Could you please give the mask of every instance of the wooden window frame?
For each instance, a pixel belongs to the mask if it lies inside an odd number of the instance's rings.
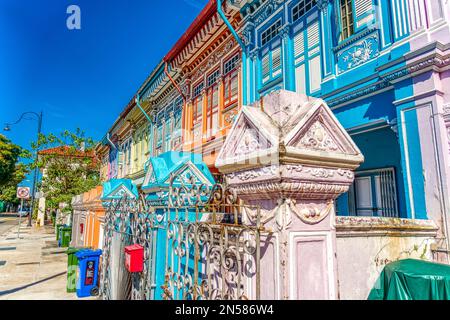
[[[355,21],[353,11],[353,0],[340,0],[339,4],[340,6],[339,10],[340,14],[341,28],[341,38],[340,40],[342,41],[352,36],[355,32]]]
[[[206,127],[207,137],[213,136],[214,134],[212,133],[213,125],[213,115],[218,114],[219,108],[219,90],[217,82],[208,87],[206,94],[207,103],[206,112]],[[213,104],[214,98],[214,93],[217,92],[217,104],[215,105]]]
[[[192,109],[193,117],[193,127],[200,122],[201,122],[202,118],[202,112],[203,98],[202,91],[204,88],[204,84],[205,83],[201,82],[196,84],[193,88],[193,94],[194,96],[192,102],[193,111]],[[196,88],[200,87],[198,86],[202,86],[198,93],[196,93]],[[200,103],[200,108],[196,108],[198,103]]]

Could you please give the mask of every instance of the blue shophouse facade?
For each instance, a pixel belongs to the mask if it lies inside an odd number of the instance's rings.
[[[419,28],[415,18],[410,14],[414,9],[408,0],[294,0],[240,1],[230,1],[232,5],[239,6],[243,22],[239,30],[246,46],[243,61],[243,104],[252,104],[271,91],[285,89],[324,99],[360,148],[366,159],[357,172],[355,183],[348,193],[338,199],[336,210],[339,215],[382,216],[427,219],[423,172],[422,150],[418,116],[414,101],[414,78],[406,67],[405,55],[412,51],[408,36]]]

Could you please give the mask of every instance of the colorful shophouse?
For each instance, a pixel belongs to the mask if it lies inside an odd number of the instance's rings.
[[[389,261],[410,256],[444,261],[448,249],[450,164],[447,132],[450,125],[449,77],[450,5],[444,0],[236,0],[220,1],[211,0],[185,33],[152,72],[111,128],[102,143],[109,146],[108,179],[129,178],[138,186],[142,185],[149,159],[173,150],[202,154],[204,161],[216,178],[221,177],[214,163],[241,105],[256,105],[264,109],[262,98],[272,92],[282,89],[324,99],[364,156],[364,161],[355,173],[355,181],[347,192],[336,200],[337,257],[341,299],[364,298],[382,267]]]
[[[217,11],[217,1],[210,1],[179,40],[164,58],[164,61],[171,72],[176,73],[181,79],[184,102],[182,123],[183,141],[183,150],[203,155],[203,159],[213,173],[218,173],[214,166],[215,159],[224,141],[224,137],[229,129],[242,103],[240,90],[242,86],[241,81],[240,62],[241,58],[240,49],[235,39]],[[240,16],[238,11],[229,6],[225,6],[224,10],[229,17],[230,23],[234,28],[238,28],[240,23]]]
[[[182,79],[177,73],[172,71],[166,66],[164,62],[160,62],[141,87],[138,92],[139,99],[142,110],[136,107],[136,112],[140,113],[142,117],[146,118],[149,131],[146,162],[150,157],[157,156],[165,152],[172,150],[181,150],[182,124],[182,108],[184,101],[184,95],[180,89]],[[143,112],[147,113],[146,117]]]
[[[243,21],[239,30],[246,46],[243,64],[243,104],[252,104],[268,93],[278,89],[285,89],[324,99],[362,152],[365,160],[356,171],[356,179],[349,192],[338,198],[336,209],[338,216],[354,216],[362,218],[339,218],[336,227],[344,233],[351,221],[361,228],[365,224],[385,222],[362,217],[386,217],[431,220],[439,226],[438,238],[447,240],[441,243],[443,250],[448,250],[448,236],[444,229],[448,229],[449,201],[448,186],[449,180],[447,122],[449,89],[448,80],[450,29],[449,25],[450,7],[446,1],[406,0],[308,0],[288,1],[230,0],[230,4],[239,7]],[[351,296],[350,286],[355,284],[344,276],[342,280],[345,298]],[[353,247],[345,247],[346,252],[359,252],[362,248],[354,240]],[[342,239],[342,249],[349,240]],[[342,260],[347,259],[346,254],[341,254]],[[348,260],[340,264],[348,267]],[[371,255],[377,252],[369,250]]]

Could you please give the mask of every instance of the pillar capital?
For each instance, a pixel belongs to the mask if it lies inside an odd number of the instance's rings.
[[[317,8],[321,11],[326,11],[326,9],[330,1],[331,0],[316,0],[316,4]]]

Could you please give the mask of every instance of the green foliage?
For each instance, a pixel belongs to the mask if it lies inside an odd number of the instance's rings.
[[[25,155],[26,151],[19,146],[14,144],[8,139],[3,135],[0,134],[0,186],[7,184],[13,177],[15,173],[16,167],[16,163],[18,162],[20,155]]]
[[[16,197],[17,185],[23,180],[30,169],[31,166],[18,161],[21,159],[31,158],[31,153],[27,150],[22,148],[14,144],[4,136],[0,134],[0,201],[10,202],[16,204],[20,201]]]
[[[24,180],[26,175],[29,171],[29,165],[22,163],[17,163],[15,166],[15,170],[10,180],[5,184],[0,187],[0,200],[3,201],[17,204],[21,201],[16,197],[17,188],[18,184]]]
[[[44,150],[52,148],[59,148],[52,153],[46,154],[41,152],[35,165],[41,170],[43,170],[43,176],[42,180],[39,184],[40,191],[44,193],[46,200],[46,206],[51,209],[57,208],[60,203],[66,203],[70,206],[72,197],[81,193],[88,191],[99,184],[99,162],[95,160],[93,149],[95,145],[91,138],[85,137],[83,130],[77,129],[74,133],[67,130],[58,135],[51,134],[45,135],[41,134],[37,142],[32,144],[33,149]]]

